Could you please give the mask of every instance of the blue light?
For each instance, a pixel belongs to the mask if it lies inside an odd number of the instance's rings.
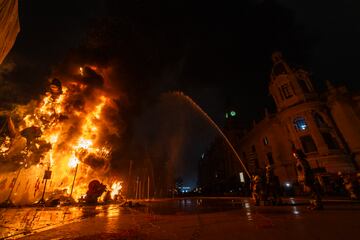
[[[306,131],[308,129],[308,125],[304,118],[302,117],[298,118],[297,117],[294,121],[295,126],[297,130],[304,131]]]

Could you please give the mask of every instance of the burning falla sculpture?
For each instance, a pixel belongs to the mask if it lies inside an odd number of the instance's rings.
[[[48,90],[43,98],[38,102],[33,101],[26,105],[16,107],[12,112],[1,118],[0,147],[0,158],[1,170],[0,184],[6,180],[13,178],[14,174],[18,172],[11,194],[14,190],[18,204],[34,202],[41,194],[41,184],[49,180],[47,192],[50,197],[52,193],[63,193],[71,198],[78,199],[85,194],[88,183],[95,179],[101,178],[105,184],[112,185],[115,179],[108,177],[111,153],[111,145],[105,140],[111,135],[117,134],[117,126],[107,114],[117,113],[117,107],[107,93],[103,77],[90,67],[81,68],[80,74],[72,75],[61,82],[57,77],[50,80]],[[52,178],[47,179],[43,176],[44,171],[52,171]],[[0,185],[0,202],[4,200],[8,191],[1,191]]]

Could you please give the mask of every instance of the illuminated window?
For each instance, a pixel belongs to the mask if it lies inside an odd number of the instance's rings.
[[[245,182],[244,173],[243,172],[239,172],[240,182],[243,183]]]
[[[263,141],[264,145],[268,145],[269,143],[269,141],[267,137],[265,136],[263,139]]]
[[[302,117],[298,118],[297,117],[294,121],[294,123],[296,130],[300,131],[304,131],[308,130],[308,125],[304,118]]]

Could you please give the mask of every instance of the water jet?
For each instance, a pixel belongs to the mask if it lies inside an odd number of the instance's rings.
[[[182,92],[178,91],[174,91],[176,92],[170,92],[169,94],[176,96],[177,96],[183,99],[187,102],[192,106],[205,117],[210,124],[211,124],[224,140],[235,156],[240,163],[248,177],[251,179],[251,176],[245,165],[238,154],[233,146],[230,141],[224,133],[220,128],[210,117],[192,98]]]

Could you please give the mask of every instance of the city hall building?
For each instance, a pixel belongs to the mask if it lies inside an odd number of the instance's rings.
[[[257,174],[264,170],[267,161],[273,164],[275,171],[282,183],[296,181],[295,161],[292,155],[292,148],[301,149],[306,155],[313,169],[328,173],[344,172],[349,173],[356,171],[360,163],[360,96],[352,93],[345,86],[335,87],[327,80],[327,92],[320,94],[314,88],[308,72],[304,69],[291,67],[283,58],[281,53],[277,52],[272,55],[273,66],[270,78],[269,91],[275,102],[277,111],[273,114],[266,113],[264,118],[244,134],[242,129],[232,127],[225,129],[226,134],[234,145],[251,174]],[[230,182],[229,179],[239,179],[239,175],[242,171],[239,163],[231,154],[219,138],[203,156],[199,168],[199,186]]]

